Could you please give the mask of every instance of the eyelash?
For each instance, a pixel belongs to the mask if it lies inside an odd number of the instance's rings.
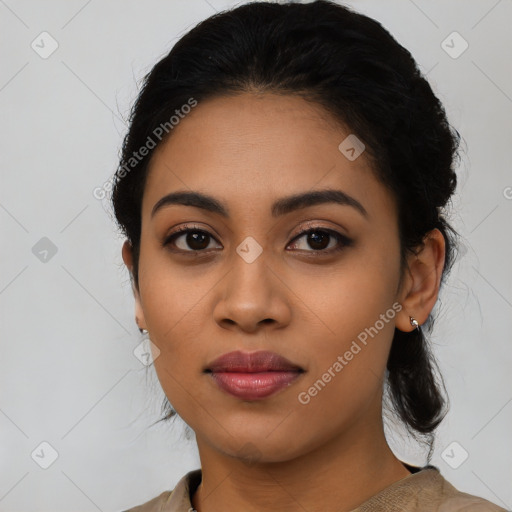
[[[316,253],[320,255],[327,255],[339,252],[352,245],[353,241],[349,238],[333,230],[319,226],[308,225],[307,229],[300,232],[294,237],[290,243],[294,242],[306,235],[319,232],[326,233],[335,239],[338,245],[334,248],[317,250],[309,250],[304,252]],[[162,242],[162,247],[167,247],[170,243],[175,241],[179,237],[189,233],[202,233],[216,240],[210,233],[196,226],[184,225],[177,229]],[[190,250],[174,249],[175,251],[183,253],[205,253],[209,251],[208,249],[196,250]]]

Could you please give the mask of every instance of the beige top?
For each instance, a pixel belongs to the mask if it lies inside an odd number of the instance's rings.
[[[496,505],[485,499],[461,492],[444,479],[437,467],[430,465],[418,469],[405,464],[408,469],[415,472],[379,492],[351,512],[482,512],[507,512],[507,510]],[[201,482],[201,470],[197,469],[186,474],[177,484],[173,491],[166,491],[149,501],[123,512],[194,512],[190,499]]]

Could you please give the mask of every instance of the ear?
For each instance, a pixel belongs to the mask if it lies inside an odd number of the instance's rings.
[[[122,250],[122,258],[130,273],[130,277],[132,285],[132,290],[134,294],[135,302],[135,316],[137,325],[141,329],[147,329],[142,306],[139,292],[137,287],[134,281],[133,272],[133,257],[132,246],[130,242],[126,240],[123,245]]]
[[[410,317],[416,318],[420,326],[425,323],[436,302],[438,296],[445,259],[445,240],[440,230],[436,228],[427,234],[422,244],[414,254],[407,255],[407,264],[398,300],[404,308],[397,314],[396,327],[403,332],[408,332],[416,329],[410,322]]]

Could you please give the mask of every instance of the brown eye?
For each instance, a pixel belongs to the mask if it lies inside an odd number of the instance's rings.
[[[295,249],[313,252],[324,252],[328,253],[341,250],[345,247],[351,245],[352,241],[348,238],[335,231],[319,227],[317,228],[312,228],[302,232],[294,239],[293,245]],[[296,241],[302,238],[306,239],[302,247],[296,247],[299,245]],[[308,250],[309,246],[313,251]],[[334,243],[329,246],[330,242]]]
[[[200,252],[209,248],[211,241],[216,240],[208,232],[201,230],[182,227],[165,239],[162,246],[170,246],[174,249],[185,252]]]

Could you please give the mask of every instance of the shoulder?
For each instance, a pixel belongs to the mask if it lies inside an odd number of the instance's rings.
[[[511,512],[483,498],[459,490],[443,477],[437,467],[429,465],[414,473],[396,482],[375,495],[352,512],[398,511],[405,512]]]
[[[165,491],[156,497],[144,503],[129,509],[120,512],[160,512],[163,510],[163,506],[167,503],[173,491]]]
[[[438,508],[438,512],[507,512],[507,510],[483,498],[457,490],[453,485],[443,478],[442,477],[441,486],[441,493],[442,499]]]

